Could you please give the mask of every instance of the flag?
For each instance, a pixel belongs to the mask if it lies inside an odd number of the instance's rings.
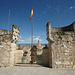
[[[33,15],[33,8],[31,11],[30,21]]]

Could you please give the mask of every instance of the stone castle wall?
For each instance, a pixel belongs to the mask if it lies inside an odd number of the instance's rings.
[[[9,55],[9,50],[6,50],[10,47],[6,44],[4,45],[0,45],[0,65],[1,67],[5,67],[9,66],[10,61],[9,63],[10,58],[9,60],[10,53]]]
[[[75,22],[70,25],[66,27],[58,28],[51,28],[51,23],[49,23],[51,22],[47,23],[47,39],[49,43],[49,66],[53,68],[75,68],[75,33],[74,30],[75,32],[74,26],[75,28]]]
[[[19,27],[15,25],[12,26],[12,30],[3,30],[3,29],[0,29],[0,65],[1,67],[14,66],[14,58],[16,57],[14,55],[16,53],[17,43],[19,38]],[[13,38],[13,36],[15,37]],[[15,31],[16,30],[16,31]],[[15,35],[15,36],[14,35]]]
[[[56,33],[52,34],[52,36],[53,40],[49,41],[51,42],[52,56],[52,67],[57,68],[73,68],[75,65],[75,41],[73,41],[73,36],[71,35],[74,35],[70,33],[66,33],[63,35],[59,35],[63,38],[62,39],[58,37],[60,36]]]
[[[7,40],[11,40],[12,38],[12,31],[10,29],[9,31],[7,30],[0,29],[0,42],[5,42]],[[9,33],[9,34],[8,35],[8,33]]]

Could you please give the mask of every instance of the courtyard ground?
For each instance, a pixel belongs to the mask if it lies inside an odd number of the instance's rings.
[[[0,75],[75,75],[75,69],[53,69],[46,67],[24,67],[17,66],[13,67],[9,67],[5,68],[0,68]]]

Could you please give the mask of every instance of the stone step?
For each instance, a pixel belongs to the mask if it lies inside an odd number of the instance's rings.
[[[19,66],[26,67],[48,67],[46,65],[42,65],[36,64],[24,63],[19,63],[15,64],[15,66]]]

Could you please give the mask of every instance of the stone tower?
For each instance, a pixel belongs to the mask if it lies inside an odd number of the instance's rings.
[[[17,43],[19,40],[19,32],[20,30],[18,26],[14,25],[12,27],[12,42],[13,42]]]
[[[40,41],[39,39],[38,42],[38,46],[41,46]]]

